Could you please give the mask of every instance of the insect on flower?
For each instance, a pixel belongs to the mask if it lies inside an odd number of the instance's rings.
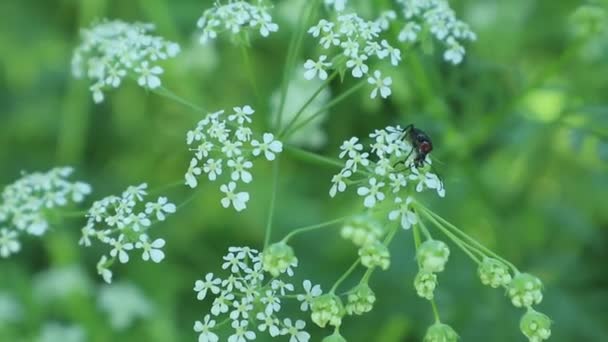
[[[414,166],[417,168],[421,167],[426,161],[426,157],[433,149],[433,145],[431,139],[423,130],[416,128],[412,123],[403,129],[403,133],[400,139],[405,139],[412,145],[412,149],[405,159],[405,163],[409,159],[410,155],[415,152],[416,153],[413,162]]]

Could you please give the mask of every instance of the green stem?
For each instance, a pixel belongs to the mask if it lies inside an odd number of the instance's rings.
[[[357,259],[350,267],[334,284],[331,289],[329,293],[334,294],[339,285],[353,272],[360,262],[360,258],[357,258]]]
[[[301,234],[307,232],[316,230],[342,222],[347,219],[351,217],[352,216],[345,216],[340,218],[328,221],[313,225],[311,225],[299,228],[293,230],[284,237],[282,241],[286,243],[290,239],[294,236],[298,234]]]
[[[293,35],[288,48],[287,60],[285,64],[285,68],[283,72],[283,78],[281,88],[281,94],[278,112],[276,122],[276,127],[277,131],[280,130],[282,122],[282,116],[284,109],[290,80],[297,55],[302,43],[306,30],[308,22],[310,21],[314,13],[314,9],[316,6],[318,0],[310,1],[310,6],[307,12],[302,10],[303,15],[298,26],[298,31]],[[302,6],[305,7],[306,3]]]
[[[328,110],[342,101],[365,85],[367,81],[361,81],[356,84],[343,93],[338,96],[329,102],[314,113],[296,125],[291,129],[285,133],[285,137],[288,138],[300,129],[307,125],[319,116],[323,114]]]
[[[271,197],[267,219],[266,230],[265,228],[264,246],[264,250],[269,245],[272,231],[272,225],[275,207],[276,195],[278,187],[279,162],[278,157],[273,164],[273,181],[271,193]]]
[[[310,152],[295,146],[290,146],[285,146],[286,151],[290,153],[291,155],[300,159],[301,160],[316,164],[334,167],[340,168],[344,168],[344,163],[339,160],[330,158],[328,157],[322,156],[318,154]]]
[[[446,235],[464,252],[474,261],[478,264],[482,263],[476,256],[471,253],[471,250],[479,254],[482,258],[486,255],[480,251],[472,246],[470,246],[464,241],[459,238],[449,231],[439,222],[427,213],[423,211],[421,212]],[[420,223],[423,224],[423,220],[420,220]]]
[[[330,83],[339,73],[336,71],[330,75],[309,98],[300,108],[293,116],[291,120],[287,124],[281,131],[279,135],[280,139],[284,137],[287,131],[289,131],[291,128],[297,121],[306,109],[314,100]]]
[[[259,105],[260,99],[259,91],[258,89],[252,67],[248,50],[246,46],[245,45],[241,45],[241,51],[244,61],[249,81],[253,90],[256,101]]]
[[[153,90],[152,91],[157,94],[173,100],[180,104],[181,104],[197,112],[204,113],[206,112],[206,110],[200,106],[189,101],[183,98],[166,88],[162,86]]]
[[[434,298],[430,300],[429,300],[431,304],[432,309],[436,323],[440,323],[441,322],[440,320],[439,311],[438,311],[436,303]]]
[[[424,212],[428,214],[427,216],[431,216],[462,237],[469,241],[467,242],[480,251],[497,259],[508,265],[516,274],[520,272],[517,267],[504,258],[503,258],[480,243],[449,222],[425,207],[418,203],[417,206],[419,208]]]

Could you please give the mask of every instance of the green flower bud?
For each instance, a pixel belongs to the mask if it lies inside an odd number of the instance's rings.
[[[530,308],[527,313],[523,315],[520,324],[520,328],[523,334],[528,338],[530,342],[539,342],[548,339],[551,334],[550,326],[551,328],[551,321],[549,317]]]
[[[518,273],[513,279],[509,286],[508,293],[514,306],[519,307],[529,307],[534,304],[539,304],[542,300],[543,296],[541,291],[542,289],[542,282],[536,277],[530,274],[524,273]]]
[[[437,276],[433,273],[421,270],[420,270],[416,276],[414,280],[414,285],[418,295],[423,298],[430,300],[434,298],[434,290],[437,285]]]
[[[441,241],[435,240],[426,240],[418,249],[417,254],[417,258],[420,263],[423,270],[434,273],[443,271],[446,263],[447,263],[450,252],[448,246]]]
[[[458,340],[458,334],[449,326],[445,324],[441,323],[436,323],[429,327],[426,333],[423,342],[454,342]]]
[[[381,224],[371,216],[366,215],[356,217],[349,221],[347,221],[341,230],[341,236],[345,239],[352,241],[355,245],[360,247],[378,241],[384,233]]]
[[[333,294],[326,294],[314,299],[311,304],[311,317],[312,321],[322,328],[329,324],[337,327],[341,325],[342,318],[345,313],[343,305],[339,297]]]
[[[336,330],[333,334],[325,337],[322,341],[323,342],[347,342],[347,340]]]
[[[350,293],[348,295],[348,302],[346,306],[346,312],[350,315],[356,314],[361,315],[372,310],[374,302],[376,301],[375,295],[371,288],[366,284],[360,284]]]
[[[390,255],[389,251],[385,245],[378,241],[366,245],[360,248],[358,253],[361,259],[361,263],[367,268],[380,267],[384,270],[388,269],[390,265]]]
[[[478,269],[478,274],[483,284],[496,288],[509,285],[512,279],[511,275],[507,266],[499,260],[491,258],[484,258]]]
[[[287,272],[290,276],[294,274],[290,267],[297,267],[298,261],[292,248],[283,242],[279,242],[271,245],[266,248],[262,254],[262,259],[263,269],[274,277],[276,277],[283,273]]]

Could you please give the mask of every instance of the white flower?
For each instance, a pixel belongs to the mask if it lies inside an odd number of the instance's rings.
[[[421,26],[418,24],[414,22],[408,22],[403,28],[400,32],[398,38],[399,41],[404,42],[414,42],[418,39],[418,34],[421,30]]]
[[[412,173],[410,174],[409,179],[413,180],[418,181],[418,183],[415,188],[417,192],[421,192],[425,186],[430,189],[436,189],[439,196],[444,198],[445,194],[445,190],[443,186],[443,183],[439,180],[438,176],[430,172],[422,174],[420,172],[416,167],[412,167],[411,170]]]
[[[126,263],[129,261],[129,257],[127,251],[132,250],[134,247],[132,243],[124,243],[123,241],[125,237],[122,233],[118,239],[113,239],[109,242],[114,248],[110,252],[110,256],[114,257],[118,256],[119,261],[122,263]]]
[[[108,260],[106,256],[104,254],[100,259],[97,264],[97,271],[99,275],[101,275],[105,282],[109,284],[112,282],[112,273],[107,267]]]
[[[324,0],[325,4],[325,5],[334,7],[335,11],[340,12],[344,10],[345,9],[345,5],[347,1],[348,0]]]
[[[230,312],[230,318],[233,320],[238,320],[240,316],[241,318],[246,320],[249,316],[248,312],[252,310],[253,306],[247,298],[243,298],[239,301],[234,301],[233,304],[234,310]]]
[[[143,87],[148,87],[146,88],[153,89],[158,88],[161,84],[160,78],[157,75],[163,74],[163,69],[159,66],[155,66],[149,69],[149,65],[148,61],[143,61],[140,66],[133,70],[140,75],[138,79],[138,84]]]
[[[217,176],[221,175],[222,171],[222,160],[220,159],[208,159],[204,166],[203,165],[203,170],[208,176],[209,180],[214,181],[217,179]]]
[[[202,171],[200,167],[197,166],[198,162],[197,158],[192,158],[190,162],[190,165],[185,175],[186,184],[192,188],[196,187],[198,183],[196,177],[196,176],[200,175]]]
[[[243,157],[239,157],[234,160],[228,160],[227,165],[233,170],[231,174],[231,179],[234,181],[238,181],[239,179],[246,183],[250,183],[252,180],[252,174],[246,169],[250,169],[254,164],[250,161],[246,161]]]
[[[357,170],[358,165],[361,165],[367,167],[369,164],[369,158],[368,160],[369,155],[367,152],[363,153],[360,153],[356,152],[354,153],[353,153],[352,157],[346,161],[345,168],[350,169],[354,172],[358,171]]]
[[[259,312],[256,316],[257,319],[264,322],[258,325],[258,330],[262,332],[268,330],[269,334],[273,337],[279,336],[281,332],[278,326],[280,321],[275,317],[273,317],[272,313],[268,314],[265,312]]]
[[[282,331],[282,334],[286,335],[290,335],[290,339],[289,342],[308,342],[310,338],[310,334],[303,330],[305,327],[305,322],[301,320],[297,320],[293,326],[290,319],[286,318],[283,322],[285,327]]]
[[[325,62],[327,56],[322,54],[316,62],[311,59],[309,59],[305,62],[304,67],[306,70],[303,76],[308,80],[315,78],[318,72],[319,79],[326,80],[328,76],[326,69],[332,66],[330,62]]]
[[[395,204],[398,204],[399,209],[391,211],[388,216],[390,220],[394,221],[400,218],[400,224],[403,229],[409,229],[412,225],[418,223],[417,218],[415,213],[410,209],[410,205],[412,201],[413,201],[411,197],[407,197],[405,203],[399,196],[395,200]]]
[[[271,161],[275,159],[275,153],[279,153],[282,152],[282,144],[279,140],[274,140],[274,135],[271,133],[263,133],[263,142],[259,142],[256,140],[252,140],[251,144],[254,148],[252,152],[254,156],[258,156],[263,152],[267,160]]]
[[[407,181],[405,176],[401,173],[392,173],[388,175],[391,182],[390,185],[391,189],[392,187],[393,193],[397,193],[399,192],[401,188],[403,188],[407,186]]]
[[[313,299],[321,295],[323,293],[319,284],[312,286],[311,280],[304,280],[303,286],[305,293],[297,295],[297,300],[302,302],[300,306],[301,311],[307,311],[312,302]]]
[[[386,40],[382,40],[381,44],[385,49],[383,54],[390,56],[392,66],[397,66],[401,60],[401,51],[398,49],[391,46]]]
[[[214,301],[212,305],[211,312],[213,315],[217,316],[221,314],[221,313],[225,313],[229,311],[228,303],[231,303],[234,299],[234,295],[230,293],[224,292],[222,292]]]
[[[198,340],[200,342],[218,342],[219,338],[216,334],[210,331],[216,326],[216,321],[211,319],[210,315],[205,315],[204,322],[196,321],[194,325],[194,331],[200,333]]]
[[[369,58],[365,55],[360,55],[358,56],[352,56],[350,57],[352,58],[347,61],[346,65],[348,68],[352,68],[352,76],[356,78],[361,78],[365,73],[366,75],[369,69],[369,68],[364,62]]]
[[[235,113],[231,115],[228,116],[228,121],[232,121],[236,120],[240,126],[241,125],[245,122],[245,121],[251,124],[252,120],[250,117],[255,111],[248,105],[243,106],[245,107],[234,107],[233,109]]]
[[[231,326],[235,329],[235,333],[228,338],[228,342],[245,342],[248,340],[255,340],[256,336],[255,332],[247,330],[248,326],[248,322],[246,320],[240,321],[234,321],[232,322]]]
[[[338,192],[344,192],[346,189],[346,184],[343,179],[348,179],[352,174],[353,173],[349,170],[345,169],[346,170],[342,170],[339,174],[333,176],[332,181],[331,179],[332,185],[329,191],[330,196],[334,198],[337,193]]]
[[[134,246],[139,249],[143,249],[142,259],[145,261],[151,260],[156,263],[160,262],[164,259],[165,255],[161,249],[165,244],[165,240],[159,238],[150,243],[147,235],[142,234],[139,241]]]
[[[277,312],[279,311],[281,307],[280,303],[280,298],[277,297],[274,291],[268,289],[265,293],[264,297],[261,298],[261,302],[266,305],[265,310],[266,313],[270,314],[273,312]]]
[[[226,197],[221,199],[221,203],[224,208],[228,208],[232,204],[236,211],[241,211],[246,208],[246,204],[249,200],[249,195],[247,192],[243,192],[235,193],[234,191],[236,188],[236,183],[231,182],[226,185],[224,184],[220,186],[220,190],[226,194]]]
[[[383,79],[380,71],[376,70],[373,77],[371,75],[368,79],[368,83],[375,85],[375,86],[370,95],[371,99],[375,99],[379,90],[382,98],[386,98],[391,95],[391,90],[390,86],[392,83],[392,77],[387,77]]]
[[[286,295],[286,291],[294,291],[294,287],[292,284],[284,282],[285,281],[275,279],[271,282],[271,286],[273,290],[277,290],[281,293],[282,297]],[[291,276],[293,275],[293,271],[290,275]],[[297,267],[297,263],[296,261],[296,265]]]
[[[148,214],[155,212],[156,218],[160,221],[165,221],[165,213],[175,213],[177,207],[173,203],[169,203],[167,197],[162,197],[162,196],[158,198],[157,203],[151,203],[153,202],[146,203],[146,208],[145,213]]]
[[[204,280],[197,280],[195,283],[194,291],[198,292],[197,297],[198,300],[203,300],[206,296],[208,290],[217,295],[220,291],[219,285],[221,284],[221,278],[214,278],[213,273],[207,273]]]
[[[444,52],[444,59],[454,64],[459,64],[463,59],[465,52],[464,47],[457,42],[453,37],[449,37],[446,42],[450,48]]]
[[[0,231],[0,256],[4,258],[8,257],[12,254],[19,252],[21,246],[17,238],[17,232],[9,230],[3,227]]]
[[[379,191],[385,184],[381,182],[377,182],[376,178],[372,178],[369,180],[370,188],[364,187],[359,187],[357,190],[358,195],[365,196],[364,202],[364,206],[370,208],[374,207],[377,201],[382,201],[385,197],[383,193]]]
[[[351,158],[356,154],[363,149],[363,145],[359,143],[359,139],[356,137],[352,137],[352,138],[346,141],[345,140],[339,149],[343,151],[339,154],[339,158],[343,158],[347,153],[350,158]]]

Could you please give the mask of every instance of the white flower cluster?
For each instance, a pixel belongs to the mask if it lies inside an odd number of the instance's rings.
[[[267,258],[256,250],[248,247],[230,247],[227,255],[223,257],[224,261],[222,268],[229,271],[230,275],[224,279],[217,277],[212,273],[206,274],[204,279],[195,281],[194,290],[197,294],[197,300],[203,300],[210,295],[215,295],[209,314],[205,315],[202,321],[196,321],[194,325],[194,331],[199,333],[199,342],[217,342],[219,338],[216,330],[222,323],[216,324],[216,320],[223,316],[228,316],[220,322],[230,321],[235,332],[227,338],[228,342],[243,342],[256,339],[256,331],[267,333],[273,337],[284,335],[289,337],[291,342],[309,342],[310,334],[304,330],[306,325],[304,321],[288,318],[280,319],[278,315],[283,306],[283,299],[295,296],[288,293],[294,292],[294,285],[280,279],[281,275],[290,274],[291,268],[284,268],[282,273],[275,276],[265,271],[263,260]],[[304,280],[304,293],[296,296],[301,303],[300,308],[303,312],[307,310],[314,299],[322,294],[319,285],[313,286],[310,281]]]
[[[130,283],[118,283],[104,286],[99,290],[98,301],[98,306],[108,317],[112,328],[119,330],[124,330],[130,327],[139,319],[144,319],[152,316],[154,309],[152,304],[144,294],[141,289]]]
[[[370,59],[376,57],[381,60],[388,58],[393,66],[397,66],[401,60],[401,51],[389,44],[387,40],[380,39],[380,34],[387,29],[389,25],[384,25],[385,20],[371,21],[366,21],[354,13],[338,15],[335,22],[324,19],[320,20],[318,24],[312,27],[307,32],[319,40],[319,44],[326,50],[334,48],[340,51],[328,61],[328,55],[322,54],[317,61],[309,59],[304,63],[306,79],[312,79],[318,76],[321,80],[328,79],[327,69],[342,70],[350,69],[353,77],[357,78],[368,77],[368,81],[374,87],[369,97],[374,98],[379,94],[383,98],[387,98],[391,93],[392,77],[382,77],[380,70],[370,71]]]
[[[398,37],[399,41],[414,43],[420,41],[424,32],[429,31],[435,38],[443,43],[446,49],[443,55],[444,59],[454,64],[458,64],[462,61],[465,54],[465,49],[461,42],[466,41],[472,41],[476,40],[476,34],[472,31],[466,23],[458,19],[446,0],[397,0],[404,7],[402,12],[406,22]]]
[[[20,179],[5,187],[1,195],[0,210],[0,257],[6,258],[20,250],[21,246],[17,238],[19,234],[24,232],[31,235],[42,236],[49,228],[48,215],[51,215],[54,209],[83,201],[85,196],[91,193],[91,185],[81,182],[72,182],[67,179],[74,171],[69,167],[58,167],[45,173],[37,172],[23,175]]]
[[[333,7],[333,8],[335,11],[340,12],[344,10],[347,2],[347,0],[324,0],[325,5],[329,7]]]
[[[445,190],[441,181],[437,175],[429,171],[427,167],[418,169],[413,161],[417,153],[409,141],[404,138],[404,130],[398,126],[394,127],[389,126],[384,129],[376,131],[370,135],[374,142],[369,145],[370,151],[366,152],[356,136],[342,143],[340,157],[346,160],[345,165],[341,171],[332,178],[332,184],[329,193],[332,198],[339,192],[344,192],[348,185],[361,184],[357,189],[357,193],[364,198],[363,204],[367,208],[373,208],[383,202],[392,202],[388,218],[394,221],[398,220],[404,229],[408,229],[417,222],[417,216],[410,210],[410,205],[413,200],[411,196],[411,189],[407,186],[413,183],[417,193],[427,189],[435,189],[440,197],[445,197]],[[426,163],[431,164],[427,154]],[[355,177],[359,174],[363,177]]]
[[[153,240],[146,234],[148,230],[155,221],[165,221],[166,215],[176,212],[176,206],[168,201],[167,197],[158,197],[157,202],[148,202],[138,208],[138,204],[144,202],[144,198],[147,194],[147,184],[143,183],[137,186],[130,186],[119,196],[109,196],[93,203],[87,214],[88,219],[86,224],[82,229],[82,236],[78,244],[86,246],[91,246],[91,238],[95,238],[101,242],[112,247],[108,256],[103,255],[97,265],[97,271],[107,283],[111,283],[112,273],[108,268],[117,258],[120,263],[127,263],[129,259],[129,252],[135,249],[141,250],[143,261],[151,260],[156,263],[161,262],[165,256],[162,250],[166,241],[160,238]]]
[[[124,79],[130,76],[136,78],[139,85],[145,88],[152,89],[160,87],[161,81],[159,77],[164,71],[162,67],[157,65],[159,61],[174,57],[181,51],[178,44],[150,34],[154,29],[154,25],[145,23],[130,23],[117,20],[113,21],[103,21],[94,25],[90,28],[81,30],[82,43],[75,49],[72,60],[72,74],[79,79],[85,76],[93,82],[90,88],[95,104],[104,101],[104,90],[118,88]]]
[[[221,199],[221,204],[225,208],[232,206],[237,211],[244,210],[249,199],[249,192],[238,192],[236,188],[239,181],[248,184],[254,178],[249,170],[253,167],[252,159],[263,154],[266,159],[270,161],[274,160],[277,154],[282,152],[283,146],[281,142],[275,139],[273,133],[264,133],[260,139],[252,139],[253,133],[249,125],[252,121],[251,116],[255,113],[252,107],[246,105],[242,107],[234,107],[232,113],[226,114],[223,110],[206,115],[197,125],[195,129],[187,132],[186,141],[194,155],[185,176],[186,184],[194,189],[198,184],[197,177],[204,172],[210,181],[216,181],[224,172],[226,166],[229,170],[230,181],[220,186],[220,191],[224,193],[225,197]]]
[[[200,43],[204,44],[216,38],[218,34],[224,31],[228,31],[235,35],[239,34],[244,29],[248,29],[259,30],[260,35],[267,37],[272,32],[278,31],[278,25],[272,21],[272,17],[269,12],[269,6],[265,4],[263,0],[258,0],[255,5],[245,1],[238,1],[228,0],[228,4],[221,4],[219,1],[215,3],[213,8],[206,10],[198,20],[197,25],[202,31],[199,39]]]

